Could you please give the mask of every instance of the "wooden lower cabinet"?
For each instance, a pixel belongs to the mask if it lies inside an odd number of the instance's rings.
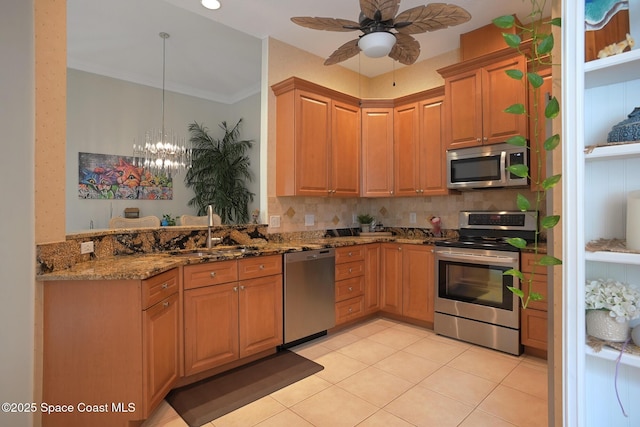
[[[335,252],[336,254],[335,276],[336,326],[337,326],[358,318],[364,315],[365,249],[364,245],[353,246],[337,248]]]
[[[364,314],[371,314],[380,310],[380,275],[379,273],[380,263],[381,245],[377,243],[365,245],[364,260],[365,269],[364,274]]]
[[[521,309],[521,344],[527,347],[541,351],[546,352],[548,345],[548,333],[547,329],[548,321],[547,303],[548,297],[548,281],[547,268],[542,266],[535,266],[535,274],[532,283],[532,291],[541,294],[544,298],[540,301],[531,301],[526,309]],[[536,259],[535,254],[524,252],[521,255],[521,271],[527,279],[533,270]],[[523,284],[522,289],[526,296],[529,292],[528,286]]]
[[[185,340],[185,375],[188,376],[227,364],[277,346],[282,344],[283,337],[282,280],[282,255],[269,256],[243,259],[236,261],[224,261],[185,267],[184,316]],[[189,277],[198,279],[199,286],[195,287],[189,281]],[[226,283],[218,283],[219,277],[225,277]],[[209,283],[205,280],[208,271]]]
[[[384,243],[381,247],[381,311],[390,313],[413,319],[432,323],[434,316],[434,258],[432,246],[406,244]]]
[[[179,341],[182,337],[180,328],[178,294],[179,273],[177,268],[145,280],[71,280],[44,282],[43,323],[43,403],[74,406],[74,412],[42,414],[42,426],[123,426],[146,419],[177,381],[179,374]],[[86,411],[93,408],[98,414]]]

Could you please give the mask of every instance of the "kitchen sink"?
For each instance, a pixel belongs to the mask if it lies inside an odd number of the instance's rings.
[[[211,248],[183,249],[170,252],[170,255],[188,258],[204,258],[227,257],[240,257],[247,254],[254,254],[259,250],[256,247],[239,245],[240,246],[218,246]]]
[[[224,256],[241,256],[247,253],[250,249],[243,246],[233,246],[229,247],[200,248],[196,249],[172,251],[171,255],[175,256],[186,257],[196,257],[200,258]]]

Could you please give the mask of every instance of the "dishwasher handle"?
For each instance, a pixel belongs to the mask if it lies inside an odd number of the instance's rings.
[[[335,258],[335,249],[331,248],[326,249],[312,250],[298,252],[288,253],[285,254],[285,263],[290,263],[320,260],[328,258]]]

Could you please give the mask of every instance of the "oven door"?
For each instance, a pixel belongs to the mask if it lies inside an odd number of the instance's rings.
[[[503,275],[506,270],[519,268],[519,252],[495,251],[476,249],[438,248],[435,253],[436,269],[436,284],[435,311],[451,315],[517,329],[519,328],[519,315],[518,298],[507,287],[514,287],[519,288],[520,284],[518,278],[510,275]]]

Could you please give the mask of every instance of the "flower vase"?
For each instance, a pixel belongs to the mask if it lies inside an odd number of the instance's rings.
[[[361,224],[361,231],[364,233],[368,233],[370,230],[370,225],[368,224]]]
[[[617,322],[614,317],[609,316],[609,310],[586,310],[586,333],[593,337],[612,342],[624,342],[629,338],[630,332],[629,321],[621,322]]]

